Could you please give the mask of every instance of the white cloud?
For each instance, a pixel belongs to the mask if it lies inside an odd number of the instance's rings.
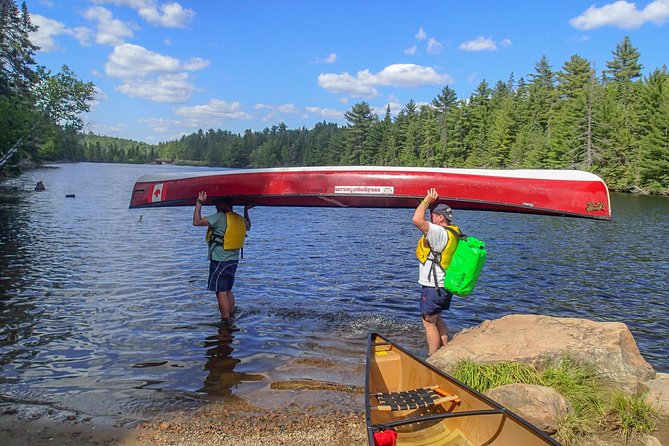
[[[337,56],[335,52],[331,53],[323,59],[319,58],[315,59],[314,63],[321,64],[331,64],[335,62],[337,58]]]
[[[570,25],[581,30],[588,30],[598,28],[604,26],[611,26],[624,29],[634,29],[638,28],[647,22],[652,22],[657,25],[661,25],[669,20],[669,0],[656,0],[650,3],[644,8],[639,10],[635,4],[622,0],[607,4],[601,7],[591,6],[585,12],[569,21]]]
[[[435,55],[441,53],[443,49],[443,45],[438,41],[434,38],[429,38],[428,43],[427,50],[426,48],[427,53],[431,55]]]
[[[512,42],[510,39],[506,38],[500,42],[500,45],[503,47],[508,47],[512,46]]]
[[[195,57],[190,59],[186,62],[182,64],[182,69],[189,71],[196,71],[204,68],[210,65],[210,61],[208,60],[197,57]]]
[[[177,120],[160,118],[140,118],[139,122],[146,124],[152,128],[152,130],[158,133],[165,133],[174,131],[174,129],[183,125],[181,121]]]
[[[404,50],[404,54],[411,55],[415,55],[417,51],[417,47],[415,45],[413,46],[408,48]]]
[[[178,103],[189,99],[196,88],[190,80],[189,74],[185,72],[198,70],[208,66],[209,61],[199,58],[192,58],[185,62],[170,56],[162,55],[137,45],[126,43],[115,47],[105,66],[105,71],[108,76],[122,79],[122,84],[114,89],[131,97],[138,97],[158,102]]]
[[[496,42],[489,38],[479,37],[476,39],[464,42],[459,45],[459,49],[467,51],[496,51],[497,47]]]
[[[435,85],[454,82],[449,75],[437,73],[433,68],[412,64],[394,64],[385,68],[376,75],[372,77],[372,81],[379,85],[390,86],[411,87],[415,87],[427,85]]]
[[[385,116],[387,108],[390,107],[391,116],[395,116],[402,110],[403,106],[395,96],[390,96],[388,100],[384,105],[378,106],[373,106],[372,108],[374,113],[378,115],[380,119],[383,119]]]
[[[332,93],[344,93],[354,96],[373,97],[378,95],[377,86],[415,87],[429,85],[436,85],[454,82],[450,75],[437,73],[433,68],[412,64],[392,64],[375,74],[371,73],[368,69],[358,72],[355,78],[346,72],[341,74],[327,73],[321,73],[318,78],[318,85]]]
[[[287,104],[277,105],[257,104],[253,107],[258,110],[265,109],[276,111],[282,113],[294,114],[299,113],[298,108],[293,104]]]
[[[378,95],[377,91],[374,87],[364,83],[359,77],[352,77],[349,73],[345,72],[341,74],[327,73],[318,74],[318,85],[323,88],[332,93],[342,93],[349,94],[353,96],[372,97]]]
[[[146,79],[125,79],[121,85],[114,89],[131,97],[137,97],[146,99],[157,102],[168,103],[174,103],[183,102],[191,97],[192,92],[196,89],[189,80],[187,73],[179,73],[175,74],[167,74],[161,75],[156,78]]]
[[[58,50],[59,48],[55,38],[60,35],[67,35],[75,38],[83,45],[88,45],[90,38],[90,29],[83,27],[69,28],[61,22],[36,14],[31,14],[31,22],[39,28],[36,31],[30,34],[30,39],[33,44],[39,46],[41,50],[46,52]]]
[[[94,95],[93,100],[91,103],[91,109],[95,109],[99,106],[101,102],[105,101],[109,98],[107,94],[101,89],[97,86],[95,86],[94,89]]]
[[[326,118],[343,119],[344,116],[344,112],[339,110],[314,106],[308,106],[304,108],[307,112]]]
[[[184,117],[186,125],[199,128],[211,125],[218,126],[225,120],[248,120],[252,117],[242,110],[239,102],[228,102],[218,99],[211,99],[206,105],[187,106],[183,106],[176,109],[174,114]]]
[[[159,3],[155,0],[92,0],[98,4],[113,4],[117,6],[126,6],[137,10],[138,15],[151,25],[173,28],[184,28],[191,22],[196,13],[191,9],[186,9],[178,2]]]
[[[415,36],[416,39],[420,41],[425,40],[427,37],[427,35],[424,29],[421,27]]]
[[[108,60],[105,66],[105,70],[106,74],[112,77],[123,78],[144,77],[152,74],[161,73],[172,73],[185,70],[192,71],[201,69],[209,65],[209,61],[199,58],[193,58],[184,63],[173,57],[159,54],[138,45],[126,43],[115,47]]]
[[[97,21],[97,26],[95,38],[97,44],[116,45],[123,43],[125,39],[133,36],[132,25],[127,24],[117,19],[114,19],[112,13],[107,9],[99,6],[95,6],[89,8],[82,13],[83,17],[90,21]]]
[[[127,130],[127,126],[124,124],[117,124],[113,125],[107,124],[102,124],[94,122],[88,122],[85,126],[85,132],[92,132],[96,134],[105,135],[112,135],[123,136]]]

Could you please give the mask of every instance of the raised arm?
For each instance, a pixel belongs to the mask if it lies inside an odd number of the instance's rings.
[[[246,229],[249,230],[251,229],[251,221],[249,215],[249,209],[253,208],[255,206],[252,204],[246,204],[244,208],[244,218],[246,222]]]
[[[412,220],[413,224],[425,234],[427,234],[429,227],[429,221],[425,218],[425,214],[430,205],[438,199],[438,194],[435,188],[430,188],[427,192],[426,196],[419,204],[414,213]]]
[[[207,195],[205,191],[201,191],[198,196],[195,206],[193,216],[193,226],[208,226],[208,219],[201,217],[201,208],[202,204],[206,201]]]

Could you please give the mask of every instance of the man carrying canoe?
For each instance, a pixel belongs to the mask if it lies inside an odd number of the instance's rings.
[[[228,321],[235,309],[235,299],[232,290],[239,258],[239,254],[244,242],[246,231],[251,229],[251,223],[248,212],[252,205],[248,204],[244,207],[244,217],[233,212],[231,201],[221,200],[216,202],[217,213],[205,217],[201,217],[201,207],[207,198],[207,192],[203,191],[199,193],[194,209],[193,220],[193,226],[208,226],[206,241],[209,243],[208,254],[210,265],[208,284],[208,290],[216,293],[220,313],[222,321]]]
[[[435,188],[431,188],[415,210],[412,222],[423,234],[418,243],[416,254],[420,261],[418,282],[422,286],[420,306],[429,354],[433,354],[442,346],[448,342],[448,329],[441,316],[441,312],[450,308],[452,294],[443,288],[445,270],[448,266],[457,243],[456,237],[452,237],[446,227],[451,225],[453,217],[451,208],[443,203],[433,206],[439,197]],[[430,214],[430,220],[426,219],[426,212],[429,208]]]

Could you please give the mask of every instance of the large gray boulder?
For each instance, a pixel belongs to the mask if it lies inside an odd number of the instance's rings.
[[[641,356],[631,333],[625,324],[617,322],[596,322],[584,319],[555,317],[535,315],[509,315],[493,321],[485,321],[478,326],[461,331],[445,346],[429,357],[428,362],[449,373],[460,360],[467,359],[480,363],[493,363],[511,361],[532,363],[539,366],[547,361],[566,356],[591,364],[602,377],[610,379],[612,383],[629,392],[635,391],[639,385],[654,378],[656,374],[654,370]]]
[[[523,384],[510,384],[496,387],[488,391],[486,395],[503,406],[511,410],[541,430],[551,435],[557,432],[559,422],[571,411],[570,403],[560,394],[552,388],[537,385]]]

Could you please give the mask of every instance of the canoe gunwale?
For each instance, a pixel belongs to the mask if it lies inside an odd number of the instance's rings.
[[[462,199],[446,197],[440,197],[439,202],[447,202],[453,209],[491,212],[516,213],[590,219],[605,221],[611,221],[611,216],[596,216],[560,211],[555,209],[515,204],[505,202],[470,199]],[[369,209],[376,208],[387,208],[387,206],[379,205],[352,206],[338,202],[343,196],[334,194],[284,194],[283,197],[321,199],[331,205],[314,206],[299,204],[286,204],[278,205],[258,203],[264,199],[276,199],[277,195],[271,194],[257,194],[247,197],[242,195],[226,196],[233,199],[236,205],[251,204],[258,206],[283,207],[321,207],[356,208],[360,207]],[[195,198],[190,198],[133,205],[129,209],[191,206],[195,205]],[[395,208],[414,208],[423,197],[408,195],[395,195],[391,196],[377,195],[372,199],[398,199],[415,200],[415,206],[398,206]],[[363,195],[349,194],[346,198],[370,199],[370,196]],[[210,197],[203,205],[214,205],[216,200],[223,197]],[[496,209],[469,209],[473,205],[482,205]]]
[[[504,408],[500,409],[485,409],[457,412],[453,412],[431,415],[411,417],[400,420],[387,423],[373,425],[372,427],[386,428],[385,429],[418,422],[423,422],[439,420],[450,418],[485,415],[508,415],[508,411]]]

